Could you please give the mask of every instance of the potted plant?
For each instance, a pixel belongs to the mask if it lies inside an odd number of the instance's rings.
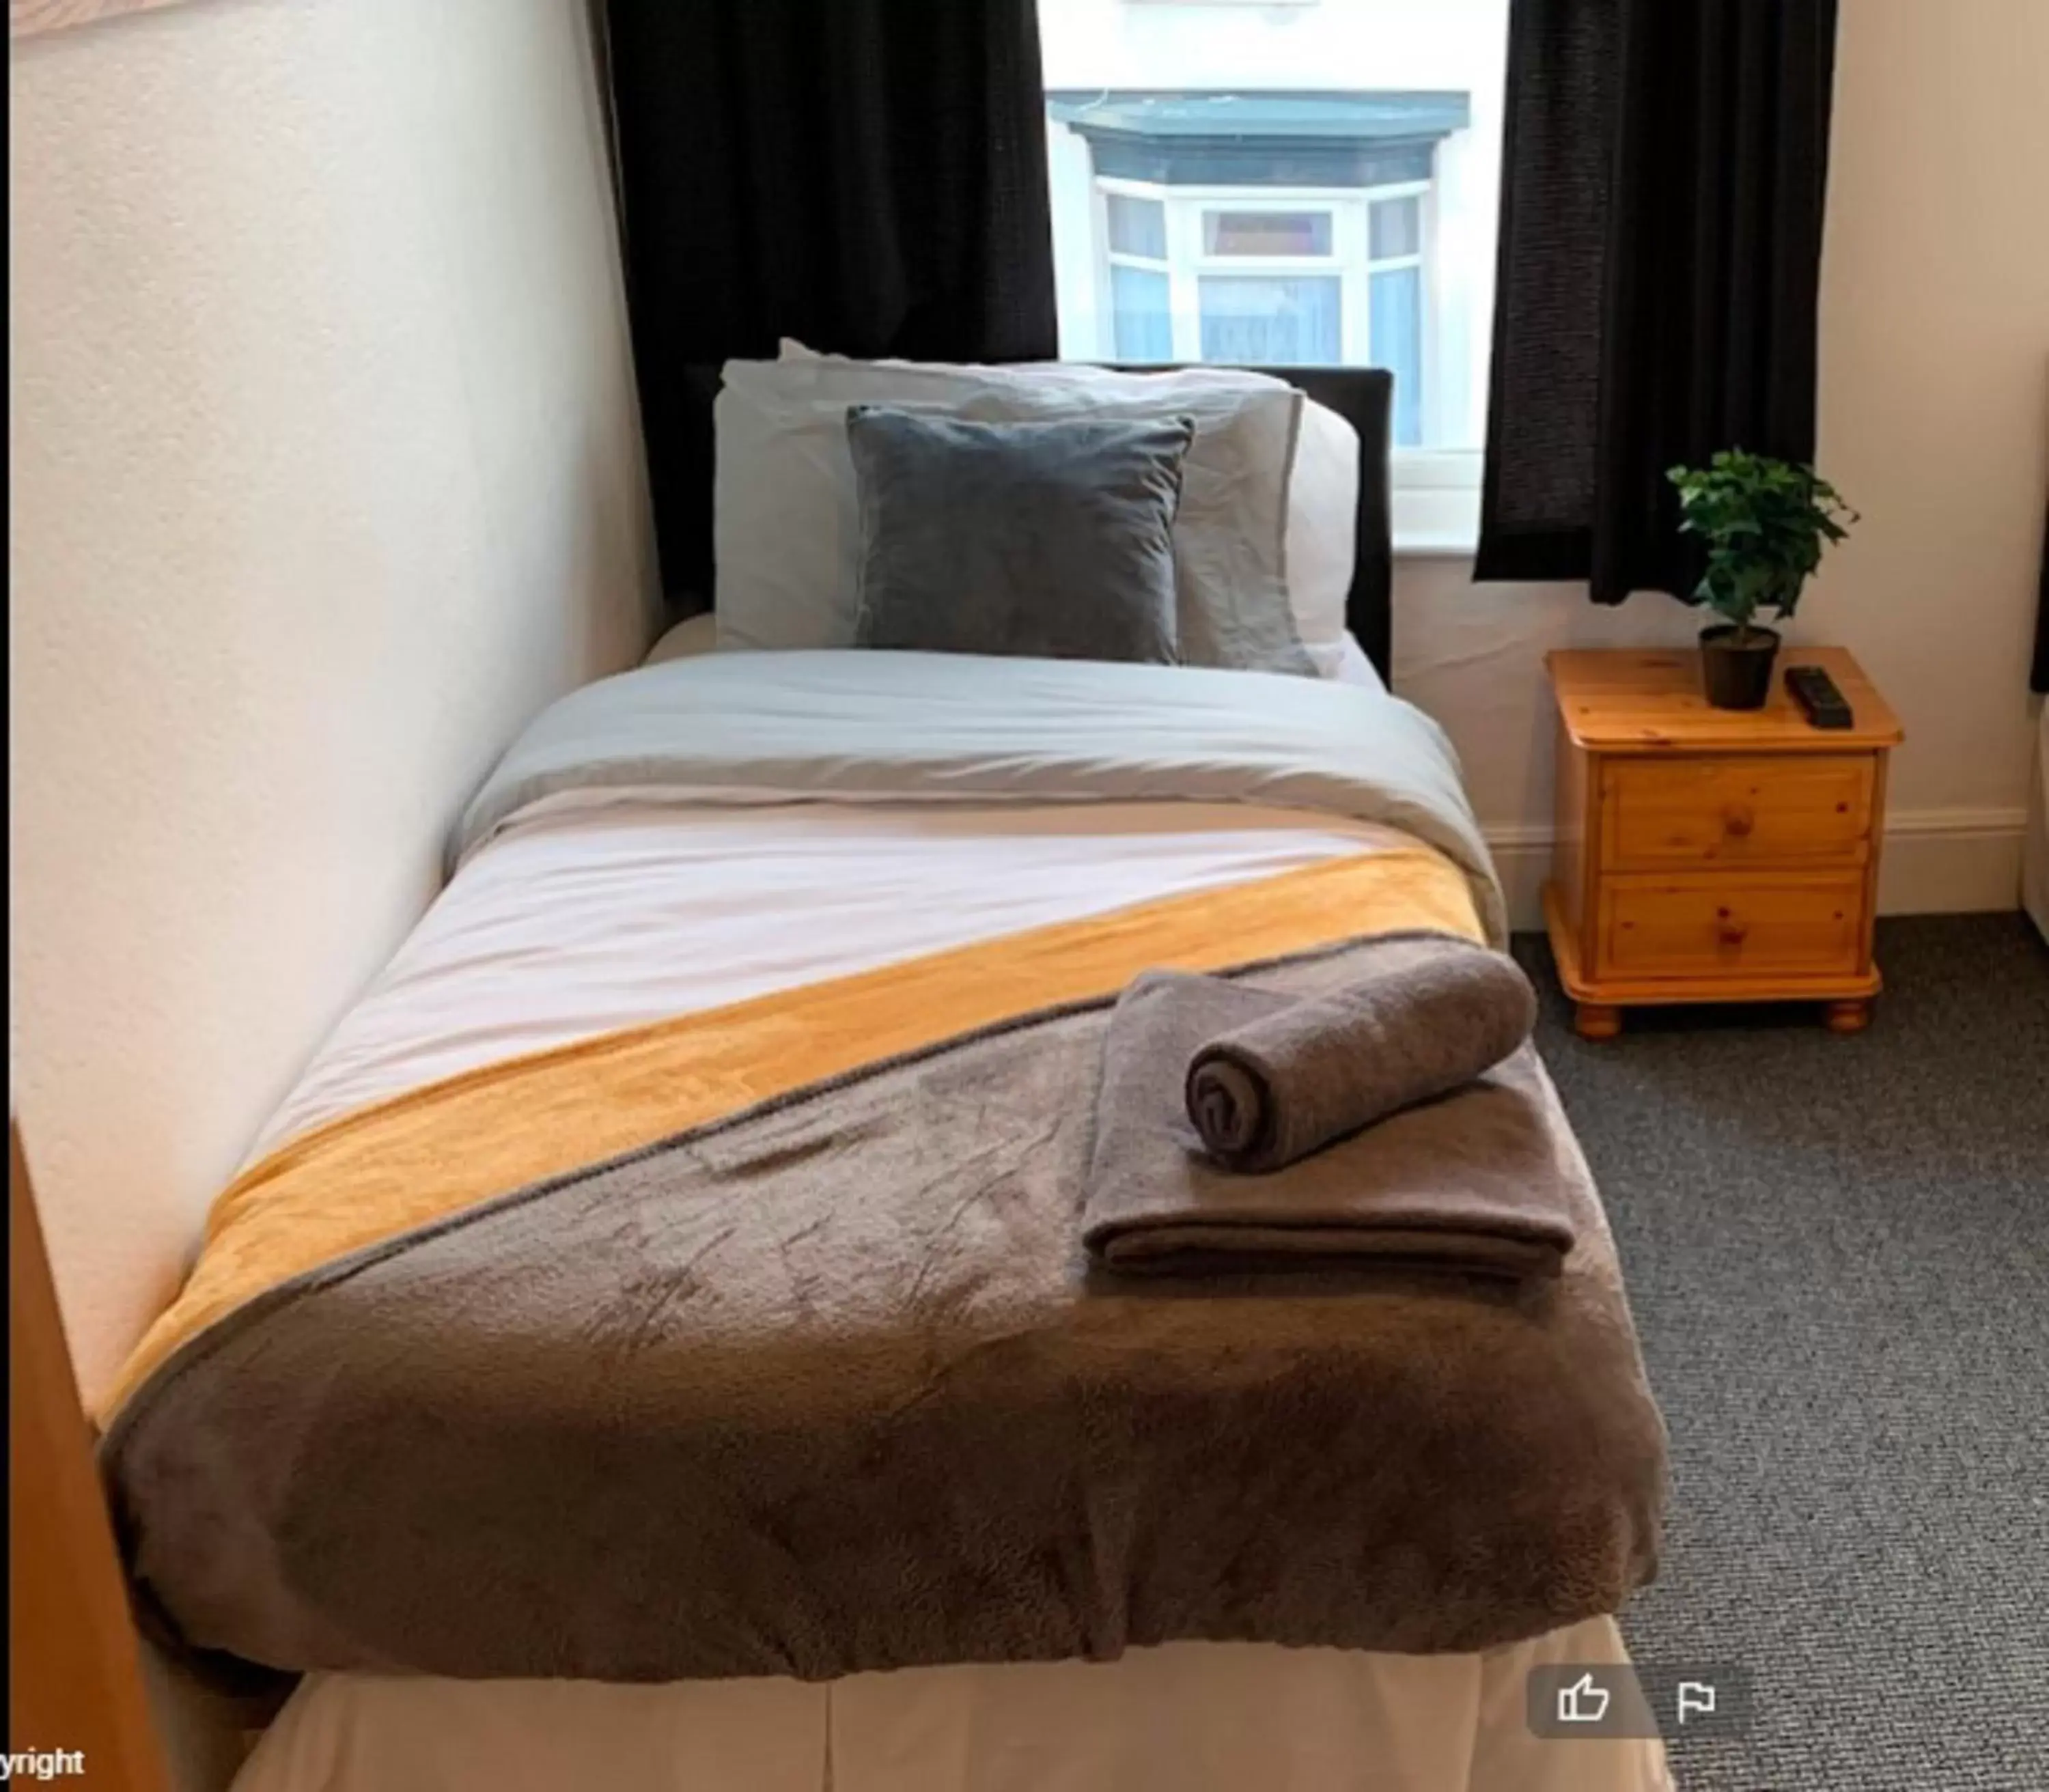
[[[1792,617],[1806,583],[1829,545],[1841,541],[1858,516],[1812,468],[1734,449],[1716,453],[1705,470],[1675,466],[1667,475],[1681,496],[1682,531],[1701,538],[1707,550],[1706,570],[1688,601],[1713,609],[1726,620],[1703,631],[1701,639],[1706,696],[1713,706],[1734,709],[1759,709],[1768,698],[1779,634],[1756,623],[1758,611],[1768,608],[1779,623]]]

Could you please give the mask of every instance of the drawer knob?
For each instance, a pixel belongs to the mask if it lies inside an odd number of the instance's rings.
[[[1746,838],[1752,833],[1755,824],[1754,812],[1746,805],[1732,805],[1724,810],[1724,825],[1726,834],[1736,838]]]
[[[1739,946],[1746,939],[1748,930],[1748,923],[1724,919],[1717,924],[1717,939],[1722,946],[1732,947]]]

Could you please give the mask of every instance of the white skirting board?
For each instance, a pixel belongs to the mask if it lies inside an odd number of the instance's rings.
[[[2038,717],[2038,746],[2032,808],[2029,815],[2024,858],[2024,904],[2044,937],[2049,939],[2049,701],[2040,705]]]
[[[1879,894],[1880,915],[2012,911],[2021,906],[2022,857],[2028,814],[2021,808],[1892,810],[1887,818]],[[1511,923],[1518,931],[1541,929],[1543,924],[1542,891],[1550,871],[1554,835],[1549,827],[1511,825],[1483,827],[1507,894]]]

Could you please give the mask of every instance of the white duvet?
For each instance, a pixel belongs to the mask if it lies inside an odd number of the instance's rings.
[[[476,1066],[620,1027],[688,1013],[939,950],[1172,895],[1213,888],[1407,839],[1382,825],[1254,806],[1156,803],[931,807],[773,803],[760,807],[709,805],[643,790],[542,800],[504,826],[462,868],[374,984],[329,1037],[256,1143],[255,1156],[335,1115]]]
[[[1189,729],[1190,703],[1214,713],[1228,686],[1192,691],[1168,673],[1125,719],[1127,738],[1196,764],[1202,789],[1281,778],[1291,802],[1089,799],[1044,774],[1048,761],[1088,762],[1105,740],[1046,741],[1028,769],[984,766],[989,787],[938,803],[905,795],[885,772],[861,749],[874,719],[836,727],[827,717],[874,684],[811,667],[738,663],[860,656],[717,655],[665,694],[703,697],[713,734],[695,776],[662,781],[659,753],[616,782],[562,788],[543,772],[562,740],[589,734],[590,694],[537,725],[472,808],[459,871],[391,964],[316,1056],[256,1145],[259,1153],[335,1114],[483,1063],[600,1031],[706,1008],[956,944],[1408,841],[1390,820],[1319,808],[1271,748],[1357,720],[1331,790],[1388,776],[1400,804],[1455,803],[1431,831],[1455,842],[1468,822],[1452,760],[1375,768],[1374,752],[1424,753],[1435,730],[1380,691],[1288,721],[1243,764],[1245,717],[1230,717],[1206,757]],[[243,1792],[535,1792],[601,1786],[616,1792],[1659,1792],[1669,1783],[1658,1743],[1538,1741],[1524,1723],[1523,1681],[1537,1663],[1623,1660],[1615,1624],[1604,1618],[1487,1655],[1425,1658],[1254,1646],[1180,1644],[1114,1662],[935,1668],[815,1685],[772,1680],[627,1688],[582,1683],[465,1683],[350,1674],[310,1676],[263,1739],[238,1783]],[[811,738],[812,761],[754,781],[733,773],[788,738],[758,711],[761,682],[796,674],[833,700],[785,708]],[[1002,674],[974,668],[982,710],[955,706],[988,741],[1017,737],[1019,706],[1001,713]],[[792,799],[838,780],[838,800]],[[1187,676],[1297,684],[1250,674]],[[646,684],[628,707],[644,721]]]
[[[1205,668],[923,653],[826,651],[717,653],[642,668],[573,692],[550,707],[515,741],[465,811],[454,842],[458,861],[544,799],[663,789],[704,803],[753,807],[799,800],[908,805],[1219,802],[1284,807],[1397,826],[1441,851],[1466,872],[1483,926],[1496,941],[1505,936],[1505,905],[1446,735],[1421,711],[1389,695],[1320,679]]]

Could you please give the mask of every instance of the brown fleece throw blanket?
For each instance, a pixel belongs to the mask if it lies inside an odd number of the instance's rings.
[[[1525,1043],[1535,1024],[1537,999],[1526,977],[1507,956],[1454,936],[1421,935],[1384,939],[1359,980],[1326,997],[1301,999],[1229,993],[1219,979],[1180,978],[1172,992],[1148,991],[1139,1001],[1145,1013],[1122,1016],[1112,1028],[1111,1054],[1118,1054],[1120,1033],[1128,1037],[1128,1053],[1173,1049],[1184,1056],[1187,1118],[1212,1156],[1233,1169],[1266,1172],[1293,1163],[1370,1124],[1472,1081]],[[1167,1014],[1188,1018],[1188,1028],[1175,1029]]]
[[[1182,1102],[1183,1069],[1202,1041],[1233,1031],[1248,1036],[1268,1019],[1289,1030],[1313,1004],[1242,979],[1153,972],[1136,980],[1119,1001],[1107,1030],[1083,1230],[1089,1250],[1108,1268],[1131,1272],[1213,1272],[1350,1258],[1391,1258],[1484,1276],[1554,1276],[1576,1241],[1566,1181],[1534,1050],[1527,1045],[1456,1092],[1398,1113],[1270,1174],[1248,1175],[1219,1167],[1205,1151]],[[1393,940],[1360,949],[1402,962],[1438,955],[1439,940]]]
[[[1530,1066],[1576,1244],[1555,1279],[1492,1283],[1383,1265],[1340,1274],[1126,1281],[1093,1273],[1079,1235],[1107,1001],[1010,1023],[770,1102],[664,1144],[457,1215],[304,1276],[254,1300],[181,1347],[125,1405],[103,1448],[125,1551],[155,1626],[185,1644],[279,1667],[641,1681],[740,1675],[830,1676],[923,1664],[1116,1656],[1127,1647],[1188,1638],[1406,1651],[1478,1650],[1615,1609],[1654,1571],[1664,1491],[1664,1446],[1598,1202],[1547,1082]],[[1263,969],[1263,985],[1315,994],[1356,978],[1363,948],[1351,946]]]

